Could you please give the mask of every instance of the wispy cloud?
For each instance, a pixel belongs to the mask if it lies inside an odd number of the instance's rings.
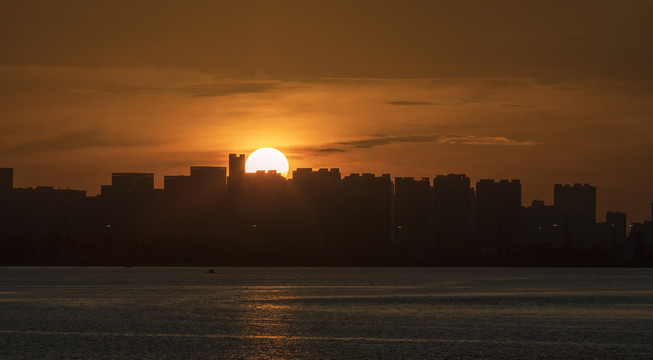
[[[144,93],[167,94],[174,94],[192,97],[212,97],[225,96],[248,93],[261,93],[268,92],[281,88],[281,82],[237,82],[217,83],[204,83],[178,87],[154,86],[135,86],[121,87],[109,86],[93,88],[69,88],[67,92],[78,94],[123,94]]]
[[[506,137],[500,136],[485,137],[473,136],[465,136],[456,135],[452,136],[445,136],[440,139],[440,143],[450,144],[473,145],[481,145],[504,146],[533,146],[538,144],[532,141],[524,141],[512,139]]]
[[[345,152],[345,150],[337,148],[321,148],[314,151],[325,153],[332,153],[341,152]]]
[[[387,101],[384,103],[389,105],[408,106],[433,106],[440,105],[442,104],[431,102],[411,101]]]
[[[502,103],[501,106],[505,107],[522,108],[532,108],[535,106],[524,104],[516,104],[506,103]]]
[[[0,154],[5,155],[11,155],[40,152],[77,150],[100,147],[131,147],[161,145],[164,141],[154,138],[141,138],[136,136],[111,133],[101,130],[89,130],[87,131],[70,131],[62,132],[53,137],[25,142],[20,144],[0,149]]]
[[[225,96],[244,93],[258,93],[267,92],[278,89],[280,87],[280,83],[276,82],[244,82],[242,83],[218,83],[194,85],[176,89],[179,93],[194,97],[206,97]]]
[[[457,145],[479,145],[502,146],[532,146],[537,144],[532,141],[522,141],[500,136],[483,136],[461,135],[449,135],[432,134],[428,135],[376,135],[366,139],[338,142],[335,144],[353,148],[369,148],[397,143],[431,143]]]

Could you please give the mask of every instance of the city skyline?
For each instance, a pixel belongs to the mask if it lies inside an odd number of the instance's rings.
[[[112,171],[108,174],[110,179],[112,174],[127,173],[151,175],[152,185],[153,189],[165,189],[169,178],[182,178],[190,176],[193,172],[193,168],[224,168],[226,176],[235,170],[245,172],[245,161],[249,156],[246,154],[235,154],[229,154],[229,160],[226,164],[214,165],[194,165],[186,166],[187,171],[183,173],[169,174],[158,174],[154,172],[140,171]],[[550,195],[528,198],[523,193],[524,184],[521,179],[481,177],[477,179],[469,177],[472,186],[486,180],[516,180],[520,182],[521,186],[520,190],[521,194],[521,207],[530,207],[533,201],[540,201],[549,205],[554,203],[554,189],[559,186],[590,185],[595,185],[591,183],[565,182],[550,184]],[[596,221],[605,221],[605,214],[612,211],[623,212],[628,214],[629,223],[639,223],[651,220],[651,202],[643,199],[640,207],[647,208],[641,212],[641,218],[633,216],[622,208],[606,208],[600,207],[601,201],[599,189],[599,195],[595,195]],[[453,175],[468,176],[467,174],[449,173],[451,174],[436,174],[432,176],[417,177],[415,176],[395,176],[391,173],[387,172],[378,173],[367,171],[353,172],[348,174],[341,172],[343,177],[349,175],[355,175],[370,174],[374,175],[389,174],[395,187],[396,185],[396,180],[405,178],[419,180],[428,178],[431,187],[436,179],[445,176]],[[95,186],[96,191],[90,191],[87,189],[68,187],[61,187],[51,184],[38,184],[31,186],[21,186],[15,182],[16,172],[12,167],[13,188],[25,188],[48,187],[84,191],[89,197],[98,196],[102,193],[102,184],[107,182],[100,183]],[[306,167],[302,168],[292,168],[292,165],[286,175],[278,174],[282,177],[288,180],[293,179],[293,174],[299,170],[314,169],[336,169],[340,171],[340,167],[336,166],[321,168]],[[232,164],[231,160],[234,155],[242,160],[241,168],[231,169]]]
[[[291,359],[333,358],[416,359],[449,358],[653,358],[653,32],[653,0],[99,0],[0,0],[0,314],[0,358]]]
[[[1,261],[7,264],[158,264],[181,263],[191,264],[212,263],[224,265],[477,266],[637,266],[649,264],[653,248],[653,203],[647,221],[634,223],[625,212],[608,211],[604,221],[597,220],[597,188],[589,184],[554,184],[554,203],[534,200],[524,207],[520,179],[482,179],[474,184],[465,174],[439,175],[433,178],[393,177],[389,174],[360,173],[342,174],[338,168],[297,168],[289,180],[275,170],[246,172],[249,161],[244,154],[232,154],[228,158],[228,166],[190,166],[190,175],[164,175],[164,188],[155,188],[153,172],[113,172],[110,183],[101,184],[101,195],[87,197],[86,191],[51,187],[23,188],[13,186],[13,168],[0,168],[0,209],[3,215],[0,225],[0,246],[5,254]],[[267,169],[276,167],[274,161],[267,163],[260,157],[259,165]]]

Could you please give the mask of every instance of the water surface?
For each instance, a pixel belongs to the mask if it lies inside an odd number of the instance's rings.
[[[206,268],[0,268],[0,359],[210,359],[233,358],[270,359],[329,359],[334,358],[373,359],[473,358],[532,359],[568,358],[653,359],[653,269],[431,268],[216,268],[216,274],[206,274]]]

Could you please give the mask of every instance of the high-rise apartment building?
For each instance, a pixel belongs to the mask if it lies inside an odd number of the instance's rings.
[[[412,245],[422,247],[428,243],[430,239],[430,183],[429,178],[424,178],[417,180],[411,177],[396,177],[395,181],[394,216],[394,240],[401,246],[410,246]]]
[[[596,187],[586,184],[581,184],[577,183],[572,186],[557,184],[554,187],[554,207],[562,212],[564,219],[564,229],[566,246],[571,249],[586,248],[592,248],[594,245],[594,230],[596,222]]]
[[[474,191],[470,185],[470,179],[464,174],[450,174],[446,175],[439,175],[433,180],[432,199],[432,213],[433,235],[436,243],[441,250],[463,252],[470,249],[475,227],[474,220]]]
[[[520,245],[521,196],[521,185],[519,180],[502,180],[497,182],[489,179],[483,179],[476,183],[476,228],[479,249],[487,253],[510,253],[515,251]]]
[[[112,191],[117,194],[146,194],[152,192],[154,189],[154,173],[112,173]]]
[[[226,191],[226,167],[200,166],[192,166],[190,170],[190,176],[192,185],[197,193],[207,197],[213,198],[222,194]]]

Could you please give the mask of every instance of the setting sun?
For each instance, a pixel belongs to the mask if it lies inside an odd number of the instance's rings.
[[[261,148],[255,151],[247,158],[245,168],[247,173],[252,173],[261,170],[269,171],[270,170],[274,170],[278,173],[283,174],[287,173],[289,169],[289,165],[287,160],[283,153],[273,148]]]

